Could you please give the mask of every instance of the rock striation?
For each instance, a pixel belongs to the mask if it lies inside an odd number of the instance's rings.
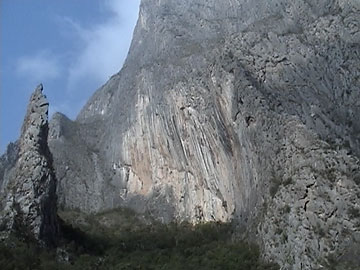
[[[130,207],[139,212],[147,212],[163,222],[187,220],[193,223],[211,221],[233,221],[243,229],[242,233],[254,239],[260,244],[265,258],[279,263],[282,269],[329,269],[334,262],[360,265],[360,62],[360,3],[356,0],[285,1],[245,0],[222,1],[210,0],[142,0],[137,24],[128,57],[122,69],[94,94],[74,121],[57,112],[51,120],[48,139],[58,183],[58,207],[65,209],[78,209],[88,214],[123,206]],[[4,158],[8,164],[21,164],[22,146],[20,138],[18,158]],[[0,175],[8,175],[17,169],[4,169],[0,165]]]
[[[360,245],[360,179],[360,102],[360,7],[358,1],[329,0],[315,1],[249,1],[241,0],[229,1],[143,0],[129,55],[123,68],[95,93],[74,122],[59,114],[52,119],[49,143],[54,154],[56,171],[59,181],[59,207],[76,208],[86,212],[94,212],[121,206],[129,206],[140,212],[147,212],[164,221],[185,220],[193,222],[233,220],[246,228],[247,233],[260,243],[265,258],[278,262],[283,269],[322,269],[330,267],[331,262],[351,262],[359,266]]]
[[[56,205],[56,178],[52,166],[52,158],[47,144],[48,128],[48,108],[49,104],[45,96],[42,92],[43,86],[39,85],[31,96],[24,122],[22,127],[20,139],[14,144],[9,145],[6,155],[2,157],[0,162],[1,174],[1,191],[2,201],[0,216],[1,214],[1,227],[2,235],[5,236],[14,233],[26,239],[35,240],[41,245],[52,246],[56,246],[59,230],[57,222]]]
[[[51,122],[49,141],[54,156],[56,172],[59,182],[59,206],[63,208],[76,208],[88,213],[127,205],[140,212],[148,212],[163,221],[182,220],[193,222],[234,220],[260,243],[265,258],[278,262],[283,269],[325,269],[334,261],[351,262],[359,266],[360,245],[360,179],[360,90],[360,4],[354,0],[289,1],[239,0],[232,1],[176,0],[161,1],[143,0],[130,51],[123,68],[95,93],[73,122],[58,113]]]

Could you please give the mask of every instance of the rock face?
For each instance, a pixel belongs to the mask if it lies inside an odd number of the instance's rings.
[[[56,214],[56,181],[55,174],[52,167],[52,158],[47,144],[48,128],[48,101],[42,92],[43,88],[40,84],[31,96],[27,111],[21,132],[21,136],[17,143],[9,145],[7,152],[0,160],[0,177],[2,204],[0,209],[2,234],[6,235],[12,232],[19,234],[26,239],[33,239],[46,246],[55,246],[58,234],[58,228]]]
[[[285,269],[323,269],[334,259],[359,264],[360,218],[360,45],[360,3],[356,0],[285,1],[245,0],[222,1],[212,0],[143,0],[130,51],[124,67],[93,95],[74,122],[60,114],[55,114],[50,124],[49,143],[53,155],[58,185],[59,207],[79,209],[88,213],[123,206],[129,206],[140,212],[147,212],[166,222],[171,220],[206,221],[235,221],[246,226],[250,235],[254,236],[261,245],[266,258],[276,261]],[[20,157],[16,166],[23,164],[24,154],[23,138],[20,142]]]

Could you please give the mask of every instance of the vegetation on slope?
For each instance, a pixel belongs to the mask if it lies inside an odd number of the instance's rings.
[[[85,216],[75,212],[64,212],[59,214],[64,221],[62,225],[63,239],[62,248],[55,251],[43,250],[30,243],[25,243],[14,239],[9,243],[0,243],[0,269],[4,270],[11,269],[68,269],[72,270],[79,269],[83,270],[90,269],[175,269],[233,269],[260,270],[265,269],[272,270],[278,269],[277,265],[261,262],[258,248],[254,245],[232,240],[231,225],[214,223],[202,224],[195,226],[188,224],[171,224],[165,225],[154,222],[149,223],[144,219],[139,218],[127,210],[118,210],[91,216]]]

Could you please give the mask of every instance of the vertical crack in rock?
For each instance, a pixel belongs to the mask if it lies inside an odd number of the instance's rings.
[[[47,143],[48,129],[48,108],[49,104],[45,95],[42,93],[43,87],[40,83],[31,96],[27,111],[21,131],[21,137],[17,143],[19,148],[17,160],[12,169],[12,173],[8,177],[7,184],[0,190],[4,197],[1,214],[1,223],[2,235],[5,236],[14,233],[25,239],[37,241],[39,244],[47,246],[56,246],[59,229],[57,221],[56,206],[56,180],[52,165],[52,157]]]
[[[148,211],[161,221],[186,220],[193,223],[212,221],[235,222],[246,227],[260,244],[265,258],[278,262],[283,269],[326,269],[332,255],[337,260],[353,260],[359,264],[360,252],[360,187],[360,45],[360,6],[358,0],[299,0],[295,1],[279,0],[234,0],[230,1],[208,0],[142,0],[138,21],[129,53],[122,69],[94,94],[73,122],[61,114],[56,114],[51,122],[49,141],[59,184],[59,207],[81,210],[88,213],[125,206],[131,207],[140,212]]]

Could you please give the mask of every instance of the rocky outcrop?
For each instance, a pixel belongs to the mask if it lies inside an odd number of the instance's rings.
[[[42,245],[51,246],[55,246],[57,241],[58,233],[58,228],[56,212],[56,180],[52,165],[52,158],[47,144],[48,128],[48,108],[49,104],[44,94],[42,92],[43,88],[40,84],[31,96],[27,111],[21,132],[21,137],[15,145],[10,145],[6,154],[2,157],[1,162],[2,171],[1,178],[2,182],[1,191],[2,198],[1,217],[1,225],[2,235],[5,236],[14,233],[26,239],[36,240]]]
[[[14,142],[16,143],[10,143],[7,147],[5,154],[0,157],[0,190],[4,190],[4,188],[7,184],[10,178],[11,178],[12,170],[14,167],[18,158],[19,150],[18,142]],[[0,197],[0,203],[4,202],[3,201]]]
[[[360,57],[359,2],[354,0],[289,1],[239,0],[230,1],[178,0],[159,1],[143,0],[129,55],[122,70],[97,91],[82,110],[76,120],[72,121],[57,113],[51,123],[49,142],[59,183],[59,207],[74,208],[90,213],[122,206],[129,206],[140,212],[147,212],[164,221],[185,220],[192,222],[233,220],[246,226],[249,234],[255,237],[262,247],[266,258],[277,261],[284,269],[322,269],[334,259],[358,262],[359,250],[360,199],[359,194],[360,118]]]

